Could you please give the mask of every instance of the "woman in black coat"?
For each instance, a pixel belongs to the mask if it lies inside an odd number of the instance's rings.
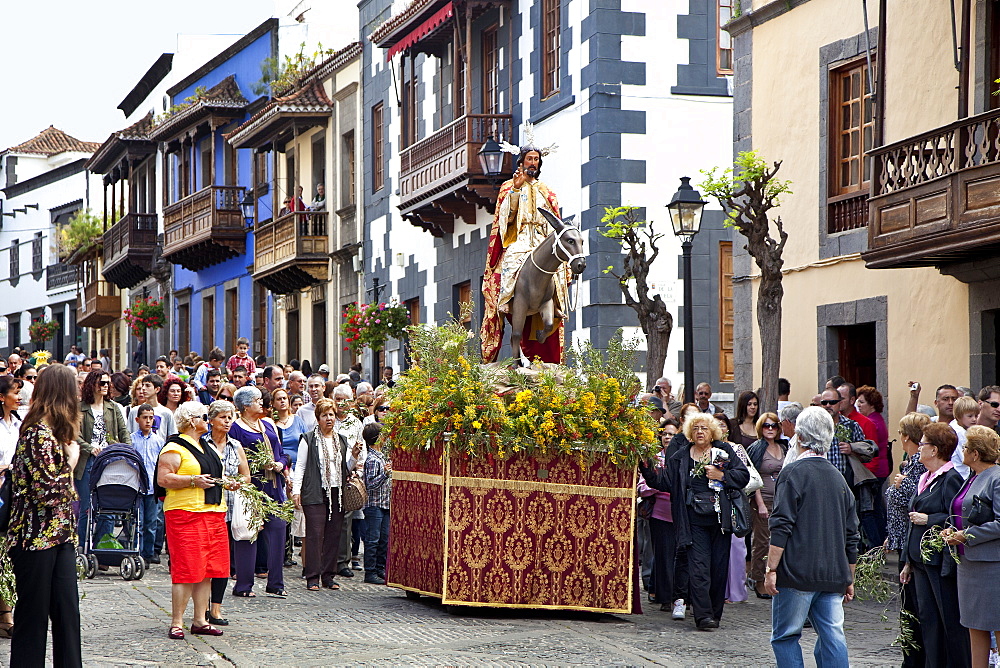
[[[648,463],[640,463],[640,471],[650,487],[671,493],[674,527],[678,547],[687,548],[690,600],[698,630],[717,629],[723,612],[728,574],[732,526],[732,508],[729,496],[730,492],[741,493],[750,480],[749,471],[729,444],[721,440],[722,434],[718,423],[710,413],[691,415],[684,423],[683,432],[687,442],[667,450],[665,468],[654,468]],[[717,451],[724,453],[724,457],[719,457]]]
[[[949,553],[936,552],[925,562],[920,555],[920,542],[925,532],[932,529],[938,531],[943,530],[950,517],[952,501],[963,485],[963,477],[954,469],[950,459],[957,445],[957,434],[945,423],[930,423],[924,427],[918,450],[921,462],[928,470],[920,476],[915,495],[910,501],[909,524],[904,548],[900,553],[906,564],[900,574],[900,582],[905,585],[912,579],[916,593],[918,613],[927,665],[943,668],[964,668],[970,665],[971,660],[969,632],[960,623],[956,563]]]

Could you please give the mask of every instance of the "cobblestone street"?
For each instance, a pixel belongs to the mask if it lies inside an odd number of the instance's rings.
[[[433,599],[409,600],[402,591],[362,583],[360,577],[339,579],[341,591],[308,592],[292,574],[298,568],[286,569],[290,597],[284,601],[263,595],[263,585],[256,599],[225,598],[224,613],[231,623],[217,639],[189,635],[183,642],[167,639],[171,587],[165,566],[154,566],[140,582],[124,582],[114,569],[82,584],[83,659],[87,666],[242,666],[413,665],[435,666],[654,665],[683,667],[760,666],[774,665],[768,643],[770,603],[752,597],[748,603],[727,605],[721,629],[711,633],[697,632],[689,617],[684,623],[673,621],[657,606],[646,604],[646,615],[628,616],[467,608],[450,611]],[[881,605],[855,602],[846,607],[846,625],[853,667],[898,665],[898,651],[889,646],[896,634],[891,622],[880,622]],[[807,629],[802,643],[807,648],[806,665],[812,665],[811,649],[815,635]],[[0,662],[8,663],[9,640],[0,644]]]

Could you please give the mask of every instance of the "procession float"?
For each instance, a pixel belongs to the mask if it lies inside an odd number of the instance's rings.
[[[383,441],[391,457],[393,472],[387,585],[405,590],[408,596],[433,595],[446,604],[511,608],[565,609],[621,613],[640,612],[634,549],[636,461],[652,455],[655,441],[653,421],[633,400],[640,388],[633,370],[635,343],[623,342],[620,332],[605,352],[585,346],[573,352],[570,366],[538,362],[523,368],[510,361],[482,365],[472,344],[473,336],[458,320],[440,327],[412,327],[409,336],[413,364],[389,394],[391,409],[384,420]]]

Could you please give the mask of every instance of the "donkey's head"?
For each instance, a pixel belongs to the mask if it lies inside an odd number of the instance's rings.
[[[557,258],[564,262],[568,262],[573,275],[580,275],[586,269],[586,258],[583,252],[583,239],[581,231],[573,222],[575,216],[571,216],[565,219],[561,219],[550,211],[539,208],[539,211],[555,231],[555,239],[553,251]]]

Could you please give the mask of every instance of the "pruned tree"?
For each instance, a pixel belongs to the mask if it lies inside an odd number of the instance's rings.
[[[782,308],[783,288],[782,281],[783,251],[788,237],[779,215],[770,220],[769,212],[780,205],[780,195],[791,194],[790,182],[775,178],[782,164],[780,160],[770,165],[754,151],[738,153],[733,167],[722,170],[715,168],[702,172],[706,180],[698,186],[704,193],[717,199],[727,214],[727,225],[738,230],[748,240],[744,247],[754,260],[760,271],[757,299],[757,322],[760,335],[762,359],[762,395],[760,399],[761,411],[773,409],[777,404],[777,384],[780,371]],[[772,225],[778,237],[772,237]]]
[[[673,317],[659,293],[651,295],[648,279],[650,269],[659,254],[657,243],[664,235],[655,231],[651,222],[639,220],[639,208],[632,206],[606,207],[600,232],[603,236],[618,241],[625,252],[621,273],[616,273],[612,265],[603,271],[616,278],[626,304],[636,312],[647,341],[646,361],[647,385],[651,385],[662,374],[673,327]]]

